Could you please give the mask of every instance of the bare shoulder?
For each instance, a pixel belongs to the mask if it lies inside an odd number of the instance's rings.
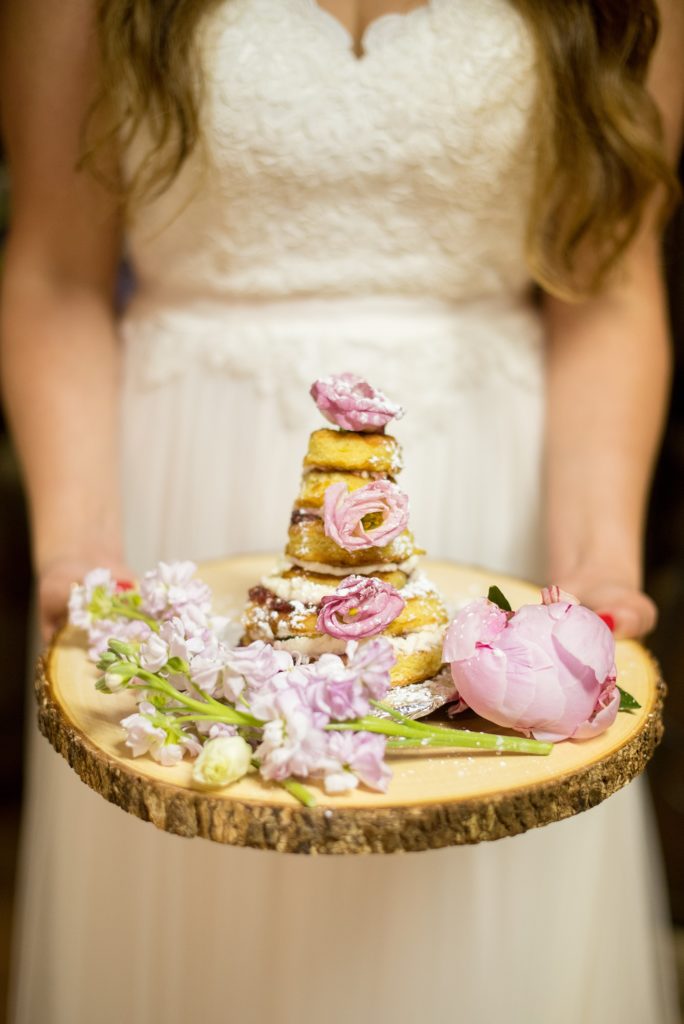
[[[0,89],[3,129],[12,177],[12,219],[8,257],[8,272],[15,261],[27,257],[34,265],[42,261],[59,275],[90,279],[94,285],[110,283],[119,249],[119,219],[116,200],[86,171],[77,169],[83,143],[83,124],[95,94],[97,75],[97,49],[94,0],[4,0],[1,8],[0,59]],[[112,152],[106,158],[115,174],[116,157]]]

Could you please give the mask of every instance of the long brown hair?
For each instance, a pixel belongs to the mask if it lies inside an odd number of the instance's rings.
[[[644,84],[660,21],[654,0],[510,0],[527,22],[536,42],[541,83],[539,93],[536,184],[529,222],[527,254],[531,275],[547,290],[566,297],[579,297],[600,287],[637,232],[647,202],[660,184],[671,201],[677,186],[664,155],[658,111]],[[126,186],[125,199],[131,205],[159,194],[170,184],[200,139],[201,78],[194,49],[200,19],[212,8],[227,0],[99,0],[97,25],[101,54],[101,90],[88,125],[100,123],[103,108],[111,110],[104,135],[87,140],[85,162],[95,165],[93,156],[106,141],[116,138],[126,146],[145,121],[152,144]]]

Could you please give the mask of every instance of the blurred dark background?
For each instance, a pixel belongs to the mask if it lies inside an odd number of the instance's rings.
[[[648,772],[664,851],[681,978],[684,974],[684,743],[684,642],[684,391],[681,386],[684,373],[684,212],[680,209],[670,227],[665,247],[676,359],[672,408],[652,494],[647,545],[647,589],[660,607],[660,623],[648,643],[659,660],[670,689],[665,715],[666,735]],[[0,407],[0,935],[0,1024],[3,1018],[7,982],[12,900],[22,785],[22,738],[25,716],[34,709],[24,706],[27,680],[26,658],[31,590],[28,536],[20,478]],[[2,246],[7,226],[8,182],[0,151],[0,274],[2,269]]]

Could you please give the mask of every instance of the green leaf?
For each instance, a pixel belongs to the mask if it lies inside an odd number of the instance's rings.
[[[620,700],[619,711],[630,711],[641,708],[641,706],[632,695],[618,686],[618,690],[620,694]]]
[[[509,612],[513,610],[509,602],[500,589],[496,586],[490,586],[488,593],[488,600],[498,606],[501,610]]]

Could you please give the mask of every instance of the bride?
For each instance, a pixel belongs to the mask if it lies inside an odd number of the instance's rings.
[[[640,636],[652,628],[656,610],[641,590],[641,540],[645,502],[668,386],[669,354],[655,219],[677,150],[682,110],[681,51],[684,17],[677,0],[662,0],[660,40],[653,0],[612,4],[515,0],[163,0],[10,0],[5,6],[2,98],[14,197],[1,304],[4,393],[29,495],[43,635],[62,619],[69,584],[97,564],[129,576],[164,558],[205,558],[282,546],[304,438],[313,423],[306,390],[313,378],[345,370],[363,374],[410,410],[400,427],[415,531],[431,554],[556,582],[611,619],[619,636]],[[186,841],[125,815],[86,789],[36,733],[29,756],[12,1016],[14,1024],[175,1023],[205,1016],[250,1022],[445,1021],[665,1022],[675,1020],[659,873],[648,812],[638,783],[576,819],[481,847],[382,857],[301,858]],[[121,311],[114,292],[124,239],[136,287]]]

